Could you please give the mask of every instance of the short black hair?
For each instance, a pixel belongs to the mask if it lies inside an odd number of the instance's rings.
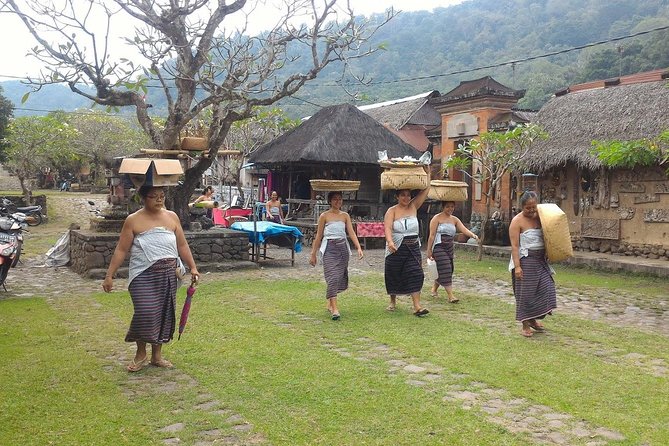
[[[147,185],[143,185],[138,189],[137,193],[143,198],[145,198],[152,189],[157,188],[162,189],[162,187],[158,186]]]
[[[445,200],[447,201],[442,201],[442,207],[445,207],[447,204],[452,203],[454,205],[455,205],[455,201],[451,200]]]
[[[330,204],[335,195],[339,195],[343,197],[343,193],[340,191],[332,191],[328,193],[327,198],[327,202]]]

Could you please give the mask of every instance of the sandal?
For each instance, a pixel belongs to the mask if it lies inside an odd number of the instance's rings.
[[[421,308],[423,309],[418,310],[413,313],[414,315],[419,317],[422,316],[427,315],[429,312],[429,310],[425,308]]]
[[[332,320],[335,321],[340,319],[340,314],[338,313],[333,313],[332,316]]]
[[[130,364],[128,364],[126,368],[130,372],[137,372],[143,369],[149,362],[148,358],[144,357],[141,361],[136,361],[133,357],[133,359]]]
[[[457,303],[459,302],[459,298],[455,297],[451,298],[449,298],[449,303]]]
[[[162,358],[160,360],[156,361],[151,361],[151,364],[157,367],[166,368],[172,368],[174,367],[172,363]]]
[[[392,305],[389,305],[386,309],[386,311],[392,312],[396,310],[396,306]]]
[[[431,291],[430,294],[431,297],[436,298],[438,297],[438,292],[436,291]]]
[[[544,326],[537,321],[534,321],[529,324],[532,329],[538,332],[545,332],[546,330]]]
[[[529,329],[522,329],[521,331],[521,335],[525,337],[532,337],[534,333],[532,330],[528,328]]]

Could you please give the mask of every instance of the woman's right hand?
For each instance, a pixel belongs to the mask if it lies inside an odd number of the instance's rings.
[[[393,242],[389,242],[391,243],[388,243],[388,250],[392,253],[394,254],[397,250],[397,249],[394,243]]]
[[[309,263],[313,266],[315,267],[317,263],[316,253],[312,253],[310,257]]]
[[[105,278],[102,285],[104,291],[108,293],[112,291],[113,287],[113,279],[110,277],[105,277]]]
[[[523,276],[523,272],[521,267],[520,266],[516,266],[518,267],[515,267],[514,272],[515,278],[519,280],[522,280]]]

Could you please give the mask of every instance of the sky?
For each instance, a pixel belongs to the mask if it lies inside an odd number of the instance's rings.
[[[36,76],[39,72],[40,62],[33,58],[26,56],[30,48],[36,45],[34,38],[28,33],[23,24],[14,14],[0,13],[0,40],[3,44],[0,49],[0,81],[10,80],[25,77],[29,75]],[[406,12],[410,11],[431,10],[437,7],[445,7],[461,3],[465,0],[349,0],[356,15],[369,15],[382,12],[391,7]],[[269,28],[275,15],[270,7],[265,14],[260,8],[252,14],[250,24],[256,26],[258,31]],[[127,52],[129,47],[122,42],[119,36],[112,40],[112,51],[118,55]],[[345,4],[345,0],[340,0],[340,4]],[[121,29],[115,27],[114,31]],[[133,32],[131,28],[128,32]]]

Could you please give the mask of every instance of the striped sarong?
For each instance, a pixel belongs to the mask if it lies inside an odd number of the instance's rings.
[[[170,258],[157,261],[139,275],[133,279],[129,286],[129,290],[134,308],[134,315],[125,339],[126,342],[144,342],[152,344],[161,344],[169,342],[173,337],[176,324],[175,310],[176,304],[177,279],[176,272],[177,260]]]
[[[423,286],[424,280],[424,273],[421,264],[421,254],[417,236],[413,237],[405,237],[402,243],[396,252],[385,257],[385,283],[387,294],[392,295],[402,295],[420,292]]]
[[[523,280],[516,280],[513,270],[512,273],[512,282],[516,303],[516,321],[525,321],[533,319],[542,319],[554,309],[557,307],[555,285],[550,269],[545,257],[545,250],[530,250],[528,256],[519,258],[523,272]]]
[[[433,249],[433,256],[437,266],[438,275],[437,282],[442,286],[447,287],[452,285],[452,277],[454,269],[454,247],[453,243],[454,237],[443,234],[441,236],[441,243],[436,244]]]
[[[324,253],[322,259],[325,280],[327,285],[326,296],[327,299],[337,297],[337,294],[348,288],[348,266],[350,254],[347,239],[329,239]]]

